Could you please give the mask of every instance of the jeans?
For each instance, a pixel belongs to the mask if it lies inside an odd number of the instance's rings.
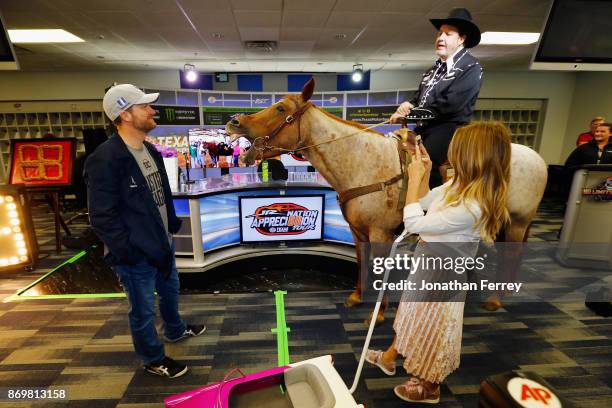
[[[126,293],[129,303],[129,310],[128,315],[132,338],[136,353],[141,357],[146,365],[160,360],[165,356],[163,343],[159,339],[155,325],[156,312],[155,308],[154,291],[158,294],[160,314],[164,323],[164,334],[166,338],[175,339],[182,335],[186,327],[178,312],[179,281],[175,261],[168,279],[164,277],[161,272],[144,260],[134,265],[116,265],[112,268],[117,275]]]

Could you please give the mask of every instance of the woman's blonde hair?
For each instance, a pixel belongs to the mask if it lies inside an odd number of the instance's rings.
[[[483,240],[489,242],[493,241],[502,227],[509,222],[510,218],[507,208],[507,199],[510,174],[511,152],[511,135],[506,126],[500,122],[474,122],[466,126],[457,129],[449,146],[448,157],[450,163],[454,169],[454,176],[445,200],[448,205],[455,206],[460,202],[473,201],[479,204],[482,214],[476,225]]]

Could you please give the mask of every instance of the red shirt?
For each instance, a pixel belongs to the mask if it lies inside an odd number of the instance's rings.
[[[594,139],[593,135],[589,132],[584,132],[579,135],[576,141],[576,145],[578,146],[584,143],[586,143]]]

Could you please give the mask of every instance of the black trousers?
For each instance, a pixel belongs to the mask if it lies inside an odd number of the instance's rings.
[[[417,127],[414,131],[422,137],[423,143],[429,154],[432,161],[432,168],[429,185],[431,189],[442,184],[442,177],[439,170],[440,166],[447,161],[448,148],[456,128],[463,124],[451,122],[441,122]]]

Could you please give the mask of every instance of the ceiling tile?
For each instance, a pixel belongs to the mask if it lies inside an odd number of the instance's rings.
[[[331,14],[326,27],[331,28],[336,28],[339,30],[346,28],[361,29],[371,22],[374,18],[372,13],[362,12],[345,12],[335,11],[331,13]]]
[[[86,16],[98,26],[110,26],[116,28],[127,28],[132,29],[145,27],[139,18],[131,12],[119,11],[94,11],[96,12],[86,11],[82,13]]]
[[[207,46],[196,34],[189,26],[184,28],[175,28],[171,30],[157,30],[160,36],[177,50],[190,51],[197,51],[208,50]]]
[[[333,7],[337,0],[310,0],[306,1],[302,0],[284,0],[284,10],[295,10],[318,11],[322,11],[327,12],[331,11]]]
[[[231,11],[231,3],[227,0],[180,0],[180,3],[185,10],[189,14],[195,11],[207,11],[213,13],[226,12]]]
[[[164,28],[173,28],[177,27],[186,26],[189,24],[188,21],[182,13],[177,9],[171,12],[144,12],[136,14],[140,21],[150,27],[155,29]]]
[[[244,45],[239,41],[215,41],[213,42],[208,42],[207,44],[211,50],[216,52],[219,51],[225,51],[240,52],[244,50]]]
[[[231,0],[231,5],[233,10],[248,10],[252,11],[255,10],[276,11],[280,11],[282,8],[282,0]]]
[[[247,61],[250,70],[265,71],[276,71],[276,67],[277,65],[276,61],[269,61],[257,60],[255,61]]]
[[[551,0],[492,0],[487,3],[481,11],[482,13],[491,14],[506,14],[530,16],[534,17],[538,16],[544,18],[549,10],[551,4]]]
[[[385,8],[388,4],[390,0],[379,0],[375,1],[369,0],[338,0],[335,5],[333,11],[342,13],[349,12],[377,12]]]
[[[290,28],[282,27],[280,33],[280,40],[283,41],[285,40],[290,41],[316,41],[319,37],[322,31],[321,29],[317,28]]]
[[[190,14],[190,18],[194,24],[201,32],[212,31],[216,31],[221,28],[232,28],[236,27],[233,18],[226,12],[197,11]]]
[[[281,11],[271,12],[261,12],[239,11],[235,11],[234,14],[236,20],[236,24],[240,27],[271,27],[280,26],[281,18]]]
[[[390,0],[384,9],[385,12],[392,12],[411,13],[424,14],[429,13],[432,9],[443,0],[412,0],[408,1],[404,0]]]
[[[279,28],[240,28],[239,30],[242,41],[278,41],[279,37]]]
[[[284,11],[282,18],[282,26],[290,28],[319,28],[324,26],[330,13],[324,12],[296,11]]]

